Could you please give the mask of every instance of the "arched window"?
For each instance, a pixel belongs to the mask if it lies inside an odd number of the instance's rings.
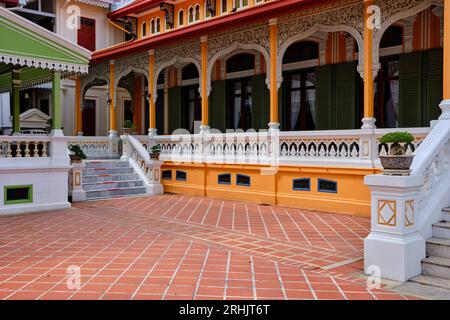
[[[182,90],[182,118],[183,128],[194,134],[194,123],[201,121],[201,101],[199,93],[199,84],[194,81],[191,81],[199,78],[199,73],[197,67],[192,63],[182,68],[182,80],[185,81],[191,80],[183,85]]]
[[[287,49],[283,57],[283,64],[287,64],[292,63],[313,60],[319,58],[319,46],[317,42],[309,41],[302,41],[293,44]]]
[[[227,6],[228,0],[222,0],[222,7],[221,5],[222,9],[222,13],[226,13],[228,9],[227,10]]]
[[[195,8],[195,21],[199,21],[200,19],[200,5],[196,5]]]
[[[142,27],[142,37],[145,37],[147,32],[147,26],[145,22],[143,22]]]
[[[206,5],[204,6],[205,14],[204,13],[205,18],[210,18],[212,17],[211,13],[208,9]]]
[[[155,34],[156,30],[155,25],[155,20],[151,20],[151,34]]]
[[[184,11],[182,10],[180,10],[178,14],[178,22],[179,26],[182,26],[184,23]]]
[[[283,127],[288,131],[311,130],[315,130],[316,126],[316,76],[315,69],[308,68],[291,71],[284,74],[285,96]],[[288,64],[306,61],[315,60],[319,58],[319,47],[318,43],[311,41],[302,41],[293,44],[287,49],[283,57],[283,64]]]
[[[241,54],[237,54],[228,59],[226,63],[226,67],[227,73],[239,72],[242,71],[251,70],[255,69],[255,56],[252,54],[247,53],[243,53]]]
[[[190,7],[188,13],[188,21],[189,23],[193,23],[194,21],[194,8],[192,7]]]
[[[161,23],[160,18],[157,18],[156,21],[156,32],[159,33],[160,33],[161,29]]]

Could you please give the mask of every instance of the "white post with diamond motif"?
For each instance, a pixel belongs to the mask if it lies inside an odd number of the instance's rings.
[[[371,218],[371,232],[364,242],[365,268],[367,272],[373,265],[379,268],[382,278],[403,282],[422,273],[421,261],[426,255],[425,240],[420,234],[416,222],[417,213],[415,209],[420,188],[424,185],[424,178],[420,176],[396,176],[373,175],[365,177],[365,183],[371,190],[372,207]]]

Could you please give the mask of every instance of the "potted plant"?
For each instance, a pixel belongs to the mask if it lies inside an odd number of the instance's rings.
[[[135,126],[131,120],[125,120],[124,122],[123,129],[123,133],[126,135],[131,135],[135,133],[136,126],[135,128]]]
[[[155,145],[151,147],[150,159],[151,158],[153,160],[159,160],[159,158],[161,150],[159,145]]]
[[[384,169],[383,173],[387,175],[410,175],[410,168],[413,161],[414,155],[410,154],[407,154],[408,147],[415,139],[413,135],[407,132],[392,132],[394,133],[389,133],[383,136],[379,139],[381,145],[387,146],[389,152],[388,152],[386,156],[380,156],[380,160],[382,165]]]
[[[69,149],[70,153],[69,156],[72,162],[80,162],[85,159],[87,158],[83,151],[82,150],[78,145],[71,145]]]

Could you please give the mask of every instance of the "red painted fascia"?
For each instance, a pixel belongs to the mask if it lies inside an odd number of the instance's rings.
[[[337,1],[338,0],[279,0],[263,5],[257,6],[231,14],[223,16],[210,20],[206,20],[190,26],[164,33],[160,35],[138,40],[128,43],[100,50],[93,53],[91,62],[97,62],[108,59],[112,59],[135,52],[147,50],[185,38],[202,36],[212,32],[218,31],[229,28],[262,20],[276,17],[282,14],[284,15],[300,9],[305,10],[320,5]]]
[[[116,19],[121,18],[127,15],[133,14],[137,14],[153,7],[157,6],[161,3],[166,1],[160,0],[141,0],[141,1],[130,4],[126,6],[108,14],[109,19]]]

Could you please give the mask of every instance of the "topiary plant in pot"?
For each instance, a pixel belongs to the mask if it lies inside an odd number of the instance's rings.
[[[131,120],[128,120],[124,121],[123,129],[123,133],[126,135],[131,135],[135,133],[136,128],[132,121]]]
[[[70,153],[69,156],[72,162],[80,162],[85,159],[87,158],[83,151],[82,150],[78,145],[71,145],[69,149]]]
[[[150,158],[153,160],[159,160],[159,158],[161,150],[159,145],[155,145],[151,147]]]
[[[386,156],[380,156],[380,160],[383,167],[384,168],[383,173],[386,175],[409,175],[411,166],[413,161],[414,155],[410,154],[407,154],[408,147],[413,143],[415,139],[413,135],[407,132],[392,132],[394,133],[389,133],[383,136],[378,140],[383,147],[387,147],[388,151]]]

